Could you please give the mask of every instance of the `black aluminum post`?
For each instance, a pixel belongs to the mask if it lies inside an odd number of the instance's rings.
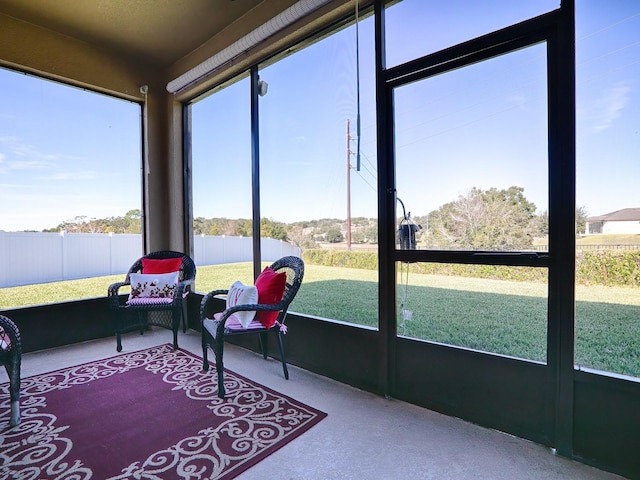
[[[261,272],[261,242],[260,219],[260,190],[259,131],[259,110],[258,106],[259,98],[259,77],[257,67],[251,68],[251,142],[252,164],[252,216],[253,262],[254,280],[258,277]]]

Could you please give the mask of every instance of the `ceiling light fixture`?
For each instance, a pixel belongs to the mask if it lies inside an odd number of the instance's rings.
[[[296,3],[281,13],[232,44],[190,70],[168,83],[166,88],[168,92],[175,93],[200,80],[209,75],[223,64],[227,63],[289,25],[329,2],[331,0],[301,0]]]

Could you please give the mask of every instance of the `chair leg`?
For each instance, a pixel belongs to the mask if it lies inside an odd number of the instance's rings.
[[[202,339],[203,361],[203,370],[208,372],[210,368],[208,360],[208,343],[206,337],[206,331],[203,326],[202,329],[202,336],[201,334]]]
[[[222,338],[221,341],[216,341],[216,345],[214,347],[214,352],[216,364],[216,368],[218,381],[218,398],[224,399],[226,394],[224,384],[224,376],[223,353],[223,346],[224,342]]]
[[[277,329],[276,332],[277,340],[281,358],[282,362],[284,375],[287,380],[289,379],[288,369],[287,367],[285,355],[284,351],[284,347],[282,339],[282,335],[279,329]]]
[[[185,297],[183,300],[181,311],[182,324],[183,328],[183,333],[186,333],[187,315],[187,300]]]
[[[19,424],[20,420],[20,405],[19,401],[20,397],[20,366],[21,360],[20,356],[14,354],[13,356],[18,358],[12,358],[9,365],[4,365],[10,380],[10,391],[11,409],[9,426],[13,427]]]
[[[138,318],[138,322],[140,326],[140,335],[144,335],[144,329],[145,329],[148,322],[143,320],[146,319],[148,314],[145,312],[138,312],[137,314]]]
[[[268,342],[267,333],[269,332],[260,332],[259,337],[261,350],[263,354],[263,357],[266,361],[268,354]]]
[[[173,342],[173,346],[174,350],[178,348],[178,331],[180,326],[181,314],[181,310],[172,309],[172,322]]]
[[[9,422],[10,427],[13,427],[19,424],[21,419],[20,414],[20,405],[19,400],[15,401],[11,401],[11,411],[10,424]]]
[[[122,350],[121,332],[120,323],[120,318],[117,313],[114,313],[113,316],[114,327],[116,336],[116,348],[117,352],[121,352]]]

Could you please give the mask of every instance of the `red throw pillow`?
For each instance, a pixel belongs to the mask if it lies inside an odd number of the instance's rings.
[[[145,274],[157,274],[170,273],[174,272],[179,271],[182,264],[182,257],[175,258],[161,259],[156,259],[142,258],[142,272]]]
[[[255,285],[258,291],[258,303],[263,304],[275,304],[282,300],[286,283],[286,272],[277,273],[269,267],[266,267],[256,280]],[[256,315],[257,319],[262,323],[265,328],[271,328],[274,324],[279,314],[279,311],[258,311]]]

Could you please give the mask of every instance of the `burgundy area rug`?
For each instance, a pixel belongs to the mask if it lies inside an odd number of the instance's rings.
[[[231,479],[300,435],[324,418],[326,414],[229,371],[225,372],[226,400],[217,398],[217,381],[215,371],[202,372],[202,359],[184,350],[174,350],[169,344],[22,379],[21,388],[21,424],[9,429],[10,402],[7,383],[0,385],[0,478],[45,479]]]

